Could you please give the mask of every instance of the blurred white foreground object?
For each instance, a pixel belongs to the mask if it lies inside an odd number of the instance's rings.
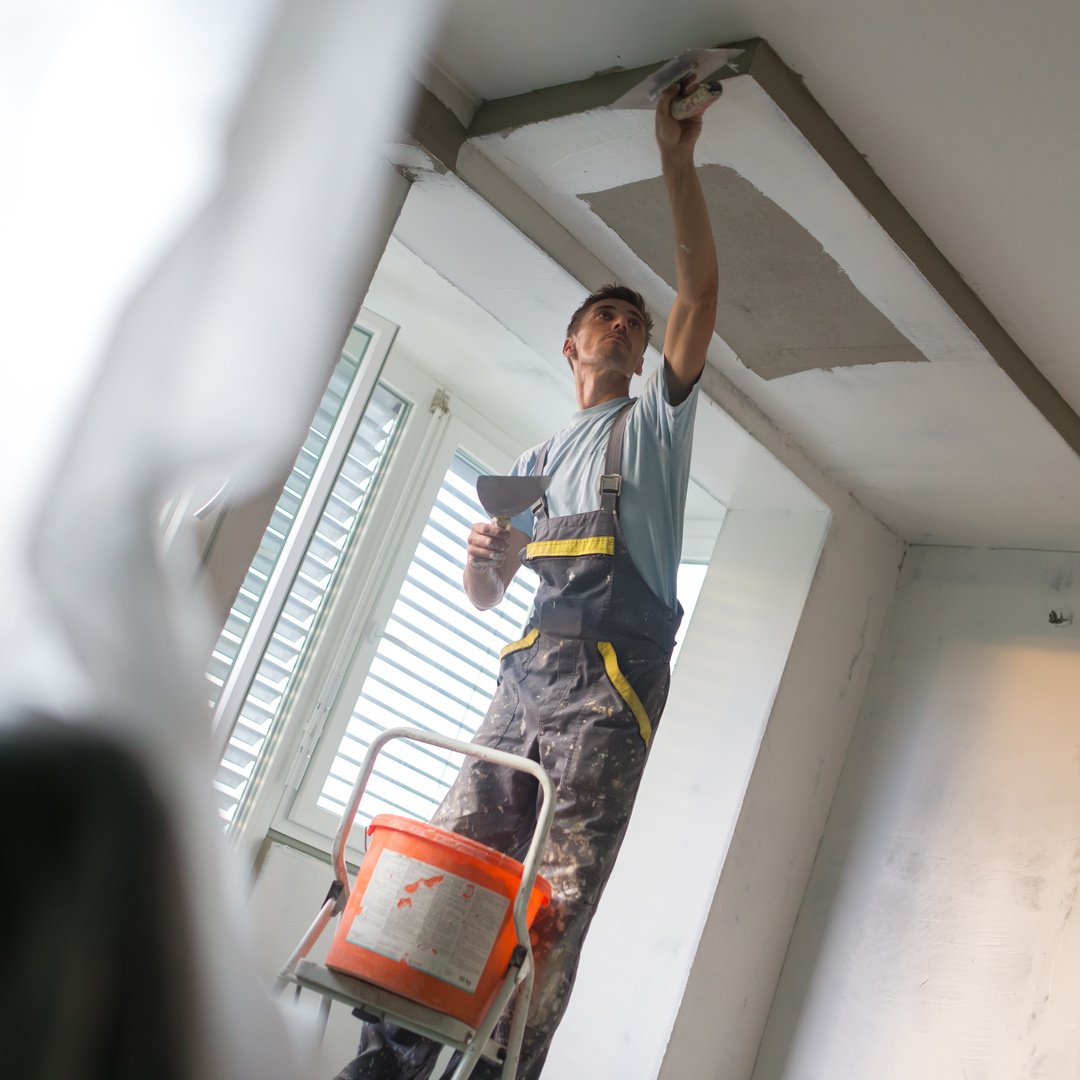
[[[255,978],[239,901],[241,868],[230,865],[211,797],[210,731],[202,667],[216,631],[187,574],[173,582],[159,555],[160,512],[167,500],[194,483],[227,476],[235,498],[260,489],[295,453],[363,292],[383,140],[409,107],[406,73],[435,28],[438,0],[412,0],[390,5],[373,0],[235,0],[227,4],[174,0],[48,0],[6,7],[0,18],[0,235],[1,350],[0,439],[6,479],[0,554],[0,718],[34,707],[106,730],[137,754],[179,833],[181,871],[195,932],[194,1075],[239,1080],[298,1076],[298,1058],[275,1006]]]

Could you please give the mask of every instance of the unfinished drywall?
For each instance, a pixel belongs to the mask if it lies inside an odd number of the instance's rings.
[[[805,371],[882,363],[927,361],[925,356],[858,290],[839,264],[795,218],[730,167],[708,163],[697,170],[713,222],[720,276],[716,329],[744,365],[766,380]],[[654,177],[579,196],[653,271],[675,289],[675,254],[669,218],[655,211],[666,204],[664,179]]]
[[[884,640],[789,953],[753,1080],[911,1080],[954,1080],[959,1077],[1062,1080],[1080,1073],[1075,1017],[1080,999],[1080,926],[1072,915],[1080,888],[1080,628],[1072,615],[1080,609],[1080,555],[915,547],[907,558],[893,618]]]

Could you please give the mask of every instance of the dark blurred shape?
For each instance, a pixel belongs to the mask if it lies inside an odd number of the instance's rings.
[[[192,986],[190,918],[181,879],[177,845],[168,817],[136,757],[99,733],[37,715],[0,725],[0,881],[0,1078],[31,1080],[191,1080]]]

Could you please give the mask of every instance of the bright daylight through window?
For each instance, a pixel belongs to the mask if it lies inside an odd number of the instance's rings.
[[[318,805],[338,816],[343,809],[365,751],[374,735],[394,726],[410,726],[467,741],[479,726],[495,688],[499,652],[506,643],[521,635],[536,586],[532,574],[518,574],[498,608],[482,616],[473,609],[460,585],[466,554],[464,539],[471,524],[485,515],[475,496],[475,480],[482,470],[459,452],[446,475],[376,653],[321,792]],[[381,812],[401,813],[427,821],[441,800],[461,761],[437,748],[396,741],[380,755],[360,815],[361,821]]]
[[[423,409],[381,381],[360,392],[357,381],[371,359],[373,333],[359,325],[350,337],[214,651],[209,672],[222,754],[215,780],[219,812],[231,830],[239,829],[259,791],[271,756],[295,714],[298,680],[321,648],[344,648],[356,657],[362,643],[348,644],[336,622],[334,632],[319,632],[331,599],[367,620],[352,596],[357,580],[342,578],[349,551],[362,530],[385,530],[386,503],[369,508],[382,474],[401,468],[406,473],[431,469],[429,462],[404,458],[430,452],[430,443],[419,441],[407,454],[397,449],[408,424],[433,425],[432,410]],[[467,741],[476,732],[495,687],[500,649],[522,634],[537,583],[531,572],[520,572],[497,609],[479,614],[471,607],[461,586],[469,526],[485,516],[474,493],[477,475],[491,470],[461,446],[453,453],[419,536],[399,538],[416,548],[400,585],[379,579],[378,586],[397,590],[385,624],[366,629],[373,646],[365,668],[351,684],[352,700],[335,703],[333,694],[316,706],[324,711],[317,726],[308,716],[302,747],[286,783],[302,788],[297,820],[320,835],[333,831],[372,737],[390,727],[411,726]],[[427,821],[448,787],[459,765],[452,754],[427,746],[395,740],[379,757],[362,808],[362,820],[391,811]],[[705,564],[682,563],[679,576],[679,596],[687,610],[681,640],[704,575]],[[387,571],[366,566],[365,578]],[[314,754],[308,738],[324,747]]]

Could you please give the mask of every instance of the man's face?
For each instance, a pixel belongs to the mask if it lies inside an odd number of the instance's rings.
[[[597,301],[585,311],[576,332],[565,339],[563,353],[573,367],[577,363],[619,370],[628,376],[641,373],[644,350],[647,343],[647,329],[641,312],[629,302],[621,299]]]

